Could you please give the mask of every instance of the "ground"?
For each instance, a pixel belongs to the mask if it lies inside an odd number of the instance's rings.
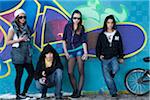
[[[149,94],[142,96],[137,96],[130,94],[121,94],[117,96],[119,97],[112,97],[109,95],[92,94],[83,95],[79,98],[72,98],[68,97],[68,96],[66,93],[62,100],[150,100],[150,94]],[[15,100],[15,95],[7,94],[3,94],[5,95],[0,95],[0,100]],[[36,99],[40,97],[40,94],[30,94],[28,95],[35,97],[30,99],[28,98],[23,100],[38,100]],[[41,100],[56,100],[53,95],[54,94],[48,94],[48,98],[44,99]]]

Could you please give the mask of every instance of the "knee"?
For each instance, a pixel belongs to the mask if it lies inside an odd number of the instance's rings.
[[[29,76],[31,80],[32,79],[34,78],[34,72],[30,72],[29,74],[28,72],[28,78]]]
[[[61,80],[62,78],[62,70],[60,69],[56,69],[56,75],[57,79]]]
[[[73,70],[68,69],[68,74],[69,76],[73,76],[74,72],[73,74]]]
[[[20,74],[16,74],[16,78],[21,78],[23,76]]]
[[[35,77],[34,76],[34,71],[32,71],[28,73],[28,76],[31,78]]]
[[[105,74],[109,73],[110,69],[108,67],[104,67],[103,65],[102,69],[104,74]]]
[[[35,84],[37,89],[41,91],[43,91],[41,90],[45,87],[41,85],[37,79],[35,82]]]
[[[82,76],[84,76],[84,71],[79,71],[79,75]]]
[[[71,77],[73,77],[73,75],[74,75],[72,71],[68,71],[68,75]]]
[[[28,78],[29,76],[31,80],[32,79],[34,78],[34,74],[30,73],[29,75],[28,73]]]
[[[115,74],[119,71],[119,67],[117,66],[116,66],[113,71],[113,74]]]

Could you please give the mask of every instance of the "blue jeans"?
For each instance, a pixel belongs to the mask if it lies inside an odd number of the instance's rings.
[[[117,89],[114,81],[111,75],[112,74],[114,74],[115,75],[119,69],[119,65],[118,62],[117,57],[113,57],[113,58],[106,60],[107,59],[102,59],[102,68],[105,81],[109,90],[111,95],[116,94],[117,93]]]
[[[55,96],[61,97],[59,96],[61,96],[62,82],[62,73],[63,71],[62,70],[58,68],[59,69],[57,69],[50,75],[49,75],[47,79],[49,83],[54,83],[55,88],[56,86],[55,91]],[[37,89],[39,89],[42,94],[46,94],[47,92],[47,88],[49,87],[40,84],[38,80],[37,79],[36,84]]]

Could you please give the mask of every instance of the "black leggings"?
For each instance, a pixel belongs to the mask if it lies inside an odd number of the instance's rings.
[[[68,64],[68,72],[70,81],[74,91],[75,93],[76,91],[79,92],[80,95],[84,82],[84,63],[79,55],[78,57],[74,58],[70,58]],[[76,79],[73,72],[75,63],[76,63],[76,59],[77,60],[79,75],[79,82],[77,83]]]
[[[21,80],[23,73],[24,68],[25,68],[28,74],[28,76],[25,82],[24,89],[22,93],[23,94],[27,93],[29,87],[33,79],[34,73],[34,69],[32,64],[15,64],[16,73],[15,86],[17,96],[19,93],[20,95],[20,90]]]

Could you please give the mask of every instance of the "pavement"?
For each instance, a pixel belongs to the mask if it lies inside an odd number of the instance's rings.
[[[121,94],[116,97],[112,97],[109,95],[92,94],[86,94],[88,95],[83,95],[79,98],[72,98],[67,95],[64,96],[63,99],[58,99],[61,100],[150,100],[150,94],[149,94],[142,96],[137,96],[130,94]],[[31,98],[21,99],[24,100],[56,100],[53,95],[49,94],[48,93],[48,98],[44,99],[40,99],[39,97],[40,97],[40,94],[33,94],[31,95],[35,98]],[[0,100],[15,100],[15,95],[7,94],[3,94],[5,95],[0,95]],[[39,99],[37,99],[38,97]]]

